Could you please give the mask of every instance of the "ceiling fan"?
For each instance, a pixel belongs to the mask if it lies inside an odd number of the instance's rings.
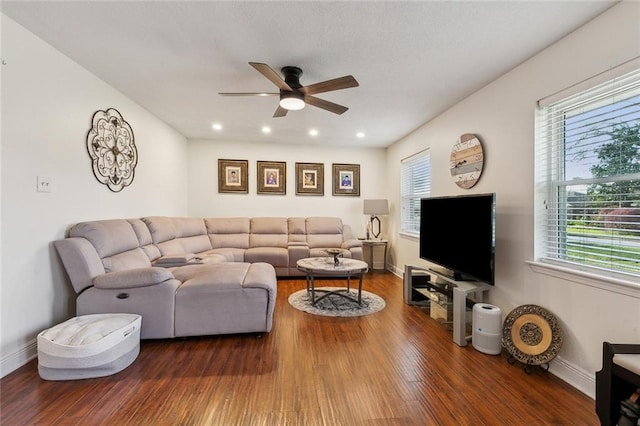
[[[224,96],[265,96],[280,95],[279,105],[273,115],[274,118],[285,116],[289,110],[300,110],[307,104],[338,114],[342,114],[348,110],[347,107],[315,97],[315,94],[355,87],[360,85],[353,76],[349,75],[305,86],[301,85],[299,79],[303,72],[299,67],[291,66],[286,66],[281,69],[283,78],[267,64],[250,62],[248,63],[280,89],[278,93],[270,93],[266,92],[254,93],[218,93]]]

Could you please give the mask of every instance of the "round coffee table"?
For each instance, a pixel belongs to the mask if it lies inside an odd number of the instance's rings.
[[[359,260],[347,258],[343,258],[336,264],[332,257],[314,257],[301,259],[297,261],[297,268],[306,274],[307,286],[307,291],[311,293],[311,300],[313,307],[318,302],[331,294],[335,294],[353,301],[361,305],[362,301],[362,287],[363,275],[368,271],[368,263]],[[345,276],[347,279],[347,287],[334,290],[315,289],[315,278],[318,276],[329,276],[338,277]],[[357,299],[350,295],[350,281],[352,276],[359,276]],[[316,292],[325,293],[321,296],[316,298]]]

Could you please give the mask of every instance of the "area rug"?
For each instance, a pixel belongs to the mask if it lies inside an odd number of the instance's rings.
[[[325,316],[342,317],[356,317],[371,314],[380,311],[385,307],[385,303],[384,299],[370,292],[362,290],[362,305],[360,306],[355,302],[338,295],[332,294],[324,298],[317,303],[315,307],[311,305],[311,296],[305,288],[290,295],[288,299],[290,305],[299,310],[312,314]],[[336,290],[340,287],[319,287],[315,290]],[[357,298],[357,290],[350,290],[351,297]]]

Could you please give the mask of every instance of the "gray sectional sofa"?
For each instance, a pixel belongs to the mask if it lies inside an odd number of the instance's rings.
[[[67,238],[53,242],[77,294],[77,315],[99,313],[136,313],[142,315],[142,339],[271,331],[276,292],[276,276],[294,276],[303,274],[295,268],[297,260],[307,257],[326,256],[325,249],[340,248],[344,257],[362,259],[362,243],[354,238],[349,227],[338,218],[318,217],[277,218],[273,217],[245,218],[197,218],[156,216],[137,219],[117,219],[78,223],[69,229]]]

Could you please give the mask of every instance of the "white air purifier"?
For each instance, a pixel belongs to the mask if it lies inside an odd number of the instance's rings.
[[[473,306],[472,331],[472,344],[475,349],[486,354],[497,355],[501,353],[501,339],[502,317],[500,308],[493,305],[482,303],[477,303]]]

